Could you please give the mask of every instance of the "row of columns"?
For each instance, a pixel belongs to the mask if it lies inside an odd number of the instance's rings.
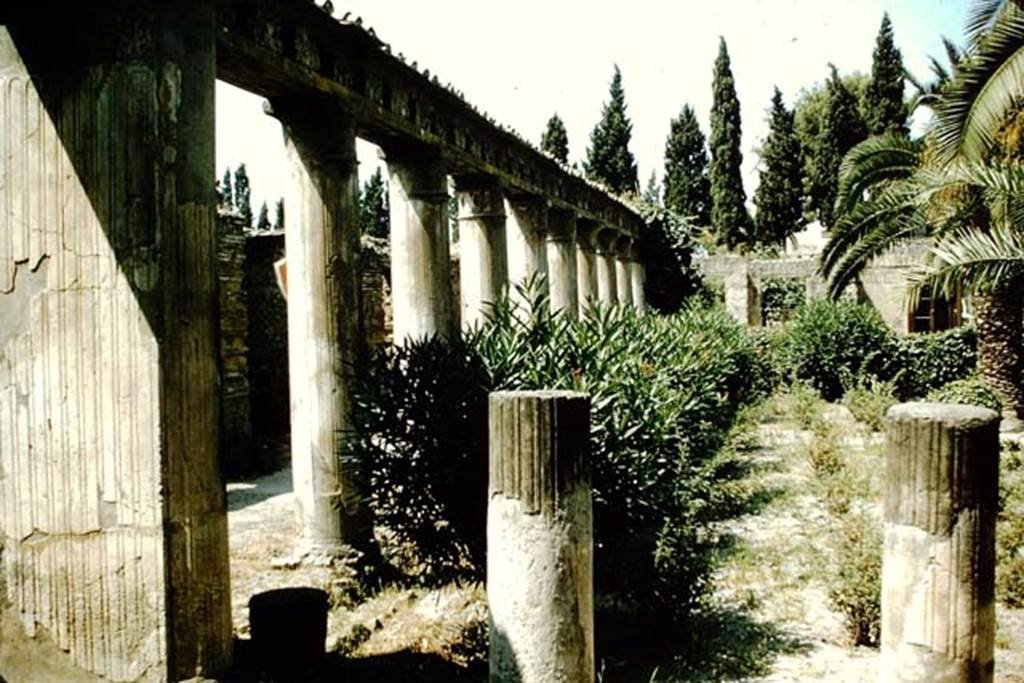
[[[292,178],[285,195],[287,221],[285,238],[289,267],[288,319],[293,481],[302,529],[301,555],[328,558],[345,553],[367,535],[356,489],[342,464],[353,448],[350,408],[359,317],[356,218],[358,187],[354,120],[322,101],[270,101],[265,109],[282,123]],[[461,318],[464,328],[483,322],[489,305],[510,287],[543,274],[547,279],[552,310],[576,318],[594,301],[644,307],[644,274],[634,239],[535,197],[510,195],[490,176],[455,177],[459,212]],[[450,261],[448,172],[441,158],[422,154],[387,154],[391,234],[391,278],[395,342],[454,332]]]

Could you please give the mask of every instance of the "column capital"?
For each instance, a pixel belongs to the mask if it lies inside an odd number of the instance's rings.
[[[484,218],[505,218],[504,195],[500,182],[495,178],[489,176],[473,175],[459,175],[453,177],[458,205],[458,220],[472,220]]]
[[[577,221],[577,240],[579,247],[587,251],[596,252],[598,248],[597,243],[597,238],[602,226],[598,222],[593,219],[581,217]]]
[[[617,230],[602,225],[597,229],[595,237],[595,244],[598,255],[615,255],[616,251],[615,248],[617,239],[619,234]]]
[[[387,151],[384,156],[387,163],[388,173],[394,179],[400,179],[405,195],[409,199],[435,204],[446,203],[449,199],[447,180],[447,164],[439,154],[411,153]]]
[[[346,170],[354,169],[358,163],[353,141],[355,137],[355,119],[351,113],[336,103],[321,97],[309,96],[279,97],[262,101],[264,113],[278,120],[284,129],[286,135],[303,148],[303,154],[306,159],[315,159],[319,162],[328,162]]]
[[[547,240],[550,242],[571,242],[576,238],[577,230],[577,218],[576,213],[572,210],[559,207],[550,207],[548,211],[548,223]]]

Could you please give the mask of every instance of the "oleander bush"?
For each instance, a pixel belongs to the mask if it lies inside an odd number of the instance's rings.
[[[753,338],[719,307],[690,306],[671,316],[640,315],[628,307],[595,307],[583,322],[548,313],[548,299],[532,285],[521,291],[530,303],[518,309],[505,300],[495,303],[484,326],[450,342],[435,340],[384,351],[371,363],[357,400],[356,421],[361,433],[361,452],[371,478],[370,506],[376,516],[386,556],[414,556],[409,565],[428,583],[481,576],[485,540],[483,522],[486,497],[486,453],[486,393],[494,389],[572,389],[590,393],[596,591],[616,598],[615,602],[680,617],[699,605],[709,586],[717,541],[712,523],[736,513],[741,488],[727,485],[743,476],[735,450],[722,448],[739,409],[762,395],[752,378],[763,373]]]
[[[779,325],[785,322],[805,303],[806,287],[803,279],[791,278],[769,278],[764,281],[761,288],[761,309],[762,319],[765,326]]]
[[[781,362],[787,378],[805,381],[818,391],[825,400],[834,401],[840,398],[851,378],[868,377],[889,380],[896,375],[899,346],[896,335],[889,329],[876,311],[869,306],[848,301],[833,302],[825,300],[814,300],[799,309],[790,323],[780,349]]]

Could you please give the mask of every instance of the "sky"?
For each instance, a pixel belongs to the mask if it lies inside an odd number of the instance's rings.
[[[704,134],[708,135],[713,64],[721,35],[727,42],[741,108],[744,188],[750,200],[757,185],[757,150],[767,134],[766,112],[776,84],[791,107],[800,91],[826,79],[830,61],[842,72],[870,73],[873,46],[884,11],[889,13],[906,68],[923,79],[928,77],[927,56],[942,57],[941,35],[960,43],[968,0],[634,0],[628,3],[576,0],[431,0],[334,0],[335,17],[350,12],[372,27],[384,42],[464,93],[467,100],[536,144],[550,116],[556,111],[567,124],[571,161],[583,161],[591,131],[600,118],[615,63],[622,71],[628,113],[633,125],[631,148],[637,160],[642,188],[653,170],[662,178],[664,147],[671,120],[687,102],[696,109]],[[260,99],[226,84],[217,83],[217,161],[219,178],[225,168],[245,161],[251,180],[254,212],[264,199],[272,206],[287,178],[279,124],[262,112]],[[359,145],[360,173],[365,177],[379,165],[374,147]]]

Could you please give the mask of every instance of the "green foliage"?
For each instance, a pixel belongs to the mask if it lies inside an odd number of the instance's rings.
[[[235,212],[244,220],[246,226],[251,226],[253,222],[253,214],[251,206],[251,192],[250,183],[245,164],[241,163],[236,169],[234,175],[234,192],[233,196],[234,200],[233,204]]]
[[[817,425],[820,413],[824,406],[824,402],[817,390],[804,381],[797,380],[790,383],[784,396],[785,410],[786,414],[797,422],[802,429],[812,429]]]
[[[855,95],[846,86],[835,67],[831,65],[831,74],[827,84],[826,111],[814,151],[814,175],[812,179],[812,195],[819,219],[824,226],[831,227],[834,223],[834,207],[837,194],[840,165],[845,154],[857,144],[867,137],[866,128]]]
[[[749,335],[720,309],[690,307],[673,316],[640,315],[628,307],[595,308],[585,321],[573,321],[548,313],[548,300],[533,284],[521,292],[530,301],[529,312],[513,309],[506,299],[494,304],[489,322],[462,341],[432,341],[384,351],[372,364],[358,395],[356,418],[372,480],[371,509],[393,538],[384,551],[413,549],[422,582],[439,582],[452,577],[479,576],[484,543],[482,506],[486,499],[486,392],[501,389],[574,389],[588,392],[592,397],[591,427],[596,591],[618,596],[622,602],[680,618],[699,604],[709,585],[716,545],[713,523],[736,512],[737,489],[727,484],[743,475],[733,452],[722,448],[739,407],[758,396],[749,379],[757,373],[754,345]]]
[[[700,290],[702,282],[691,262],[694,245],[691,226],[676,213],[656,204],[640,201],[636,207],[644,219],[644,227],[639,237],[639,251],[646,270],[644,290],[647,305],[658,311],[669,313],[678,311],[686,299]]]
[[[968,325],[941,332],[908,335],[899,339],[899,352],[897,364],[900,369],[898,384],[900,397],[905,400],[925,396],[931,391],[956,380],[966,379],[975,369],[977,357],[977,330]]]
[[[652,205],[661,206],[661,187],[658,182],[656,173],[653,169],[641,197],[642,201]]]
[[[224,174],[221,180],[217,184],[218,202],[220,206],[229,211],[233,209],[234,205],[234,195],[232,177],[230,168],[225,168]]]
[[[807,381],[828,401],[838,400],[844,394],[844,383],[861,376],[873,376],[882,379],[891,379],[895,373],[895,359],[899,350],[896,337],[872,307],[848,301],[833,302],[825,300],[814,300],[798,310],[790,326],[781,350],[784,366],[789,376]]]
[[[585,166],[587,177],[603,184],[617,194],[636,193],[639,188],[636,162],[629,148],[631,138],[632,124],[627,115],[621,73],[617,65],[615,66],[609,94],[609,100],[603,107],[601,120],[593,130]]]
[[[877,135],[891,133],[904,135],[908,132],[906,124],[907,112],[904,100],[904,69],[900,50],[894,46],[893,28],[888,13],[884,13],[873,54],[872,76],[867,92],[865,117],[870,135]]]
[[[711,205],[710,184],[708,176],[708,161],[705,140],[694,111],[689,105],[685,105],[679,116],[671,121],[670,130],[665,149],[664,203],[666,207],[700,226],[708,226],[711,220]]]
[[[266,231],[270,230],[271,226],[269,219],[268,207],[265,201],[262,201],[256,225],[256,229],[260,231]]]
[[[540,143],[541,149],[563,164],[568,164],[568,160],[569,150],[567,132],[564,123],[556,112],[548,121]]]
[[[1002,403],[998,396],[984,381],[979,375],[973,375],[968,378],[954,381],[931,391],[927,396],[927,401],[968,404],[989,408],[999,413],[1002,409]]]
[[[377,168],[362,187],[359,198],[358,218],[360,229],[362,234],[385,239],[390,235],[390,223],[387,187],[380,168]]]
[[[769,278],[762,281],[761,296],[761,306],[762,320],[766,326],[776,325],[787,321],[796,310],[805,303],[806,289],[804,282],[796,278]]]
[[[853,417],[873,431],[878,433],[885,428],[885,415],[887,410],[897,403],[895,382],[889,381],[882,381],[872,377],[859,379],[847,389],[842,402],[850,411]]]
[[[752,222],[745,206],[746,197],[741,172],[742,159],[740,106],[737,96],[725,39],[721,37],[718,55],[714,64],[713,89],[713,101],[711,113],[711,130],[709,144],[711,157],[709,176],[712,205],[711,212],[711,225],[718,242],[731,249],[747,241],[752,230]]]
[[[846,513],[840,520],[835,546],[836,570],[829,589],[829,595],[832,605],[844,615],[848,634],[855,645],[877,646],[880,640],[882,540],[881,526],[876,519],[862,509]]]
[[[1024,443],[1007,441],[1002,444],[1000,483],[1000,512],[997,520],[996,541],[996,593],[999,600],[1009,607],[1024,608]]]
[[[275,205],[275,218],[273,226],[273,230],[278,231],[283,231],[285,226],[284,215],[284,202],[283,198],[279,198]]]
[[[754,199],[757,210],[756,218],[757,228],[756,232],[757,242],[764,244],[779,245],[803,227],[802,212],[802,166],[800,156],[800,144],[795,132],[793,113],[785,108],[780,91],[776,88],[773,96],[769,121],[769,135],[761,151],[762,171]]]

